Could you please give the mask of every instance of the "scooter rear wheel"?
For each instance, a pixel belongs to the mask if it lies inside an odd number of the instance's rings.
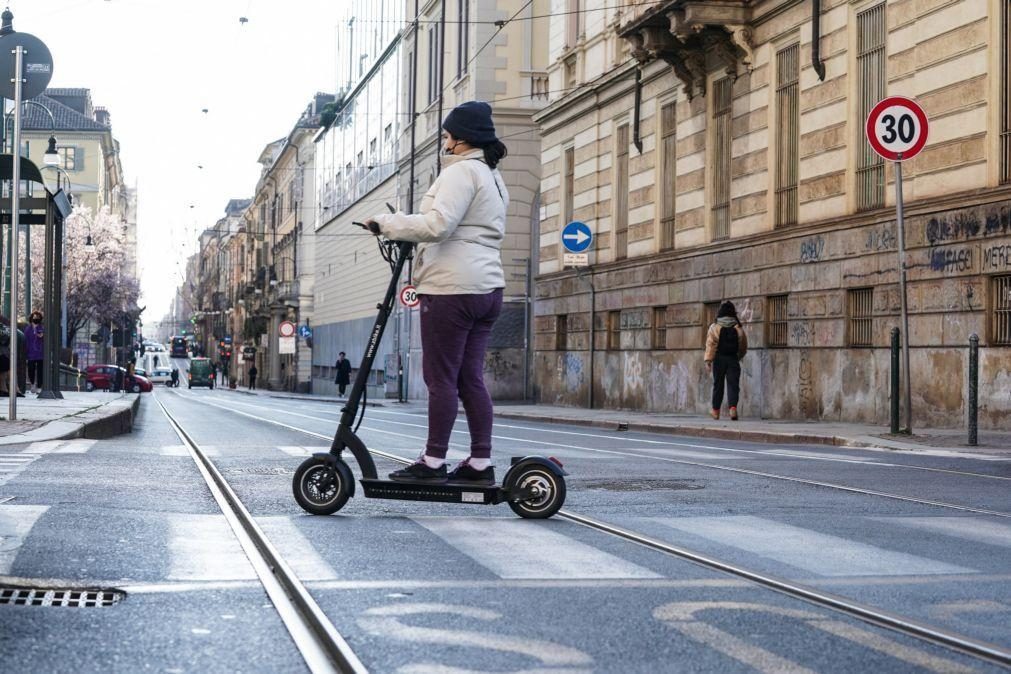
[[[295,499],[304,510],[314,515],[329,515],[341,509],[350,498],[353,477],[349,468],[342,460],[327,461],[311,456],[299,466],[294,475],[292,486]]]
[[[536,494],[533,498],[508,502],[511,509],[521,517],[531,519],[543,519],[550,518],[563,506],[566,495],[566,486],[563,478],[545,467],[538,465],[531,465],[516,476],[513,488],[522,491],[531,490]]]

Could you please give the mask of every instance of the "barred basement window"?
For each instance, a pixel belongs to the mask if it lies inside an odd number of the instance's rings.
[[[848,345],[855,347],[873,346],[873,288],[848,290]]]
[[[1000,147],[1000,183],[1011,183],[1011,3],[1003,0],[1000,3],[1000,76],[1001,124]]]
[[[1007,346],[1011,345],[1011,275],[1005,275],[992,278],[992,297],[993,315],[991,332],[992,344]]]
[[[776,150],[777,154],[775,202],[776,210],[776,226],[795,224],[798,218],[798,196],[797,191],[799,167],[799,44],[793,44],[777,53],[777,135]]]
[[[788,346],[788,331],[787,308],[788,296],[783,294],[778,296],[771,296],[767,298],[766,320],[766,343],[768,348],[780,348]]]
[[[568,333],[567,326],[567,315],[558,315],[556,318],[556,350],[563,351],[567,349],[567,337]]]
[[[676,146],[676,103],[671,102],[661,107],[660,122],[661,141],[660,146],[661,157],[660,162],[661,170],[659,187],[661,226],[660,247],[662,251],[675,248],[675,212]]]
[[[653,349],[658,350],[666,350],[666,319],[667,307],[655,307],[653,310]]]
[[[886,65],[887,57],[885,48],[886,28],[885,4],[884,3],[857,14],[857,79],[859,112],[858,119],[865,120],[874,105],[886,96]],[[884,160],[872,150],[866,138],[862,124],[858,124],[856,186],[857,209],[862,211],[884,206]]]
[[[725,77],[715,82],[713,117],[714,131],[712,158],[713,163],[712,176],[712,210],[713,220],[712,241],[727,240],[730,235],[731,167],[732,147],[732,120],[731,116],[732,92],[732,85],[730,77]]]
[[[621,334],[620,319],[621,311],[610,311],[607,315],[608,325],[607,350],[616,350],[620,349],[620,342]]]
[[[618,127],[616,136],[615,167],[615,180],[612,193],[613,195],[614,261],[627,258],[627,247],[629,208],[629,124],[623,124]]]

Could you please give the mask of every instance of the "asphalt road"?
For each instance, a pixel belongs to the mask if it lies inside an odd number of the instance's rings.
[[[993,665],[564,520],[522,521],[505,506],[467,506],[353,498],[336,516],[306,515],[291,498],[291,473],[309,452],[323,451],[340,415],[335,403],[248,396],[235,391],[160,388],[144,401],[134,434],[104,442],[78,441],[51,447],[11,447],[8,473],[0,473],[0,583],[87,585],[125,589],[127,598],[110,608],[0,606],[0,661],[11,671],[306,671],[304,664],[195,467],[155,400],[161,402],[217,465],[251,513],[364,664],[376,672],[992,671]],[[754,571],[787,579],[1011,650],[1011,495],[1011,462],[845,449],[749,444],[499,420],[495,427],[495,455],[500,477],[512,456],[539,454],[558,457],[570,473],[566,509]],[[425,444],[423,409],[391,405],[369,409],[360,433],[370,447],[413,459]],[[461,416],[450,457],[466,456],[468,436]],[[381,475],[396,464],[377,458]]]

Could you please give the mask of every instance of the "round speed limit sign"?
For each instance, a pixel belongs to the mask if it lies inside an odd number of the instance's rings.
[[[400,291],[400,300],[404,306],[411,308],[418,306],[420,303],[420,298],[415,287],[411,285],[407,285]]]
[[[893,96],[878,102],[870,112],[866,121],[866,135],[873,150],[886,160],[899,161],[910,159],[920,152],[926,143],[928,132],[928,120],[922,108],[914,101],[905,97]]]

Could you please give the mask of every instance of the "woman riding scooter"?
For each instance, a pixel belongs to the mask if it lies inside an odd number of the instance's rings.
[[[377,214],[366,223],[372,232],[392,240],[418,242],[413,278],[421,301],[421,331],[424,379],[429,391],[427,445],[416,463],[390,474],[392,480],[495,484],[491,458],[492,402],[483,380],[484,358],[491,330],[501,311],[505,282],[500,250],[504,235],[509,195],[496,165],[508,152],[496,136],[490,105],[474,100],[454,108],[444,120],[444,169],[422,200],[418,214]],[[471,436],[471,455],[447,474],[445,459],[458,408],[457,397],[463,402]]]

